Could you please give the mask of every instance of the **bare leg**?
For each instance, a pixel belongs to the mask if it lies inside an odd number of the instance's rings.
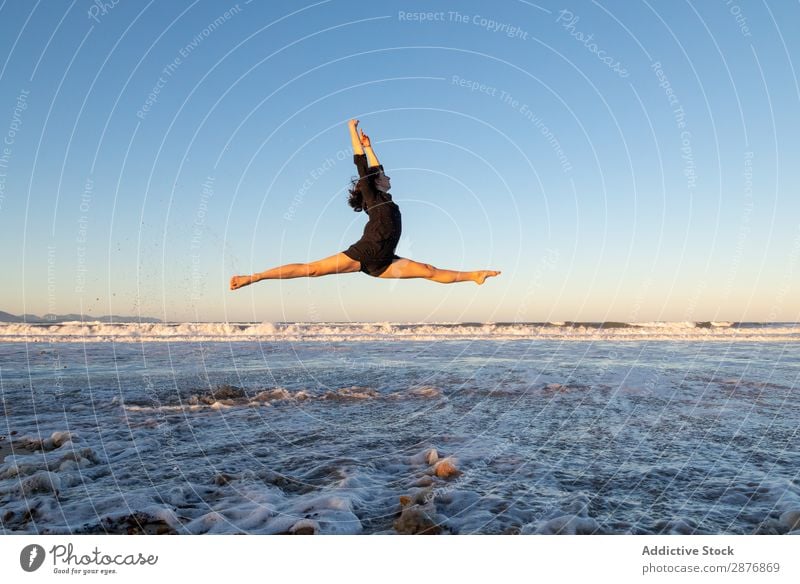
[[[422,278],[441,283],[452,283],[466,281],[471,281],[480,285],[484,283],[486,277],[498,276],[501,272],[492,270],[466,271],[467,272],[440,269],[428,264],[418,262],[404,258],[396,259],[381,275],[380,278]]]
[[[233,276],[230,282],[230,289],[234,290],[262,280],[271,279],[288,279],[304,277],[315,277],[339,273],[348,273],[360,271],[360,262],[351,259],[342,252],[317,261],[308,263],[296,263],[284,265],[251,275]]]

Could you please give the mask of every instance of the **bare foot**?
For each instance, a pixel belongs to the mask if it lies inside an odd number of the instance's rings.
[[[244,286],[251,284],[252,280],[250,276],[232,276],[230,283],[230,289],[235,290]]]
[[[499,271],[487,270],[485,271],[480,271],[476,272],[475,282],[479,285],[482,285],[487,277],[492,277],[497,276],[502,273]]]

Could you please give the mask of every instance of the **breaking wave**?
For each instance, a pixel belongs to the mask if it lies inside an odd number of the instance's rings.
[[[0,324],[0,342],[165,342],[221,342],[254,341],[335,342],[348,341],[413,340],[419,341],[472,339],[499,340],[551,339],[556,340],[699,340],[792,342],[800,340],[800,325],[793,323],[743,323],[707,322],[653,322],[631,323],[618,322],[478,323],[304,323],[296,322],[266,323],[113,323],[94,322],[34,323],[14,323]]]

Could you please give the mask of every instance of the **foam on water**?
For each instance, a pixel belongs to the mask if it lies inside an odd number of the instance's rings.
[[[590,323],[570,322],[548,323],[251,323],[135,323],[66,322],[57,324],[25,323],[0,323],[0,342],[94,342],[103,341],[126,342],[161,342],[290,341],[294,342],[315,341],[329,342],[387,340],[491,339],[496,340],[542,339],[571,340],[660,340],[766,342],[800,342],[800,325],[784,323],[676,322],[621,323],[617,322]]]
[[[0,431],[0,530],[4,533],[507,533],[544,534],[647,533],[789,533],[800,529],[800,458],[797,384],[800,370],[793,346],[774,343],[730,343],[506,341],[440,339],[434,343],[405,340],[331,343],[145,344],[124,343],[0,344],[0,407],[6,423]]]

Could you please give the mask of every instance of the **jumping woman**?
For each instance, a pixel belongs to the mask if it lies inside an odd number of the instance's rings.
[[[468,281],[483,284],[486,278],[499,275],[500,271],[486,270],[464,272],[440,269],[431,265],[399,257],[394,253],[401,234],[401,215],[398,205],[392,201],[392,196],[388,194],[391,184],[372,148],[370,139],[362,130],[359,137],[358,120],[352,119],[348,124],[359,179],[351,185],[348,203],[357,212],[364,211],[369,217],[361,239],[346,250],[337,254],[314,262],[287,264],[251,275],[233,276],[230,285],[231,291],[262,280],[321,276],[362,271],[371,276],[383,278],[421,278],[440,283],[450,283]]]

